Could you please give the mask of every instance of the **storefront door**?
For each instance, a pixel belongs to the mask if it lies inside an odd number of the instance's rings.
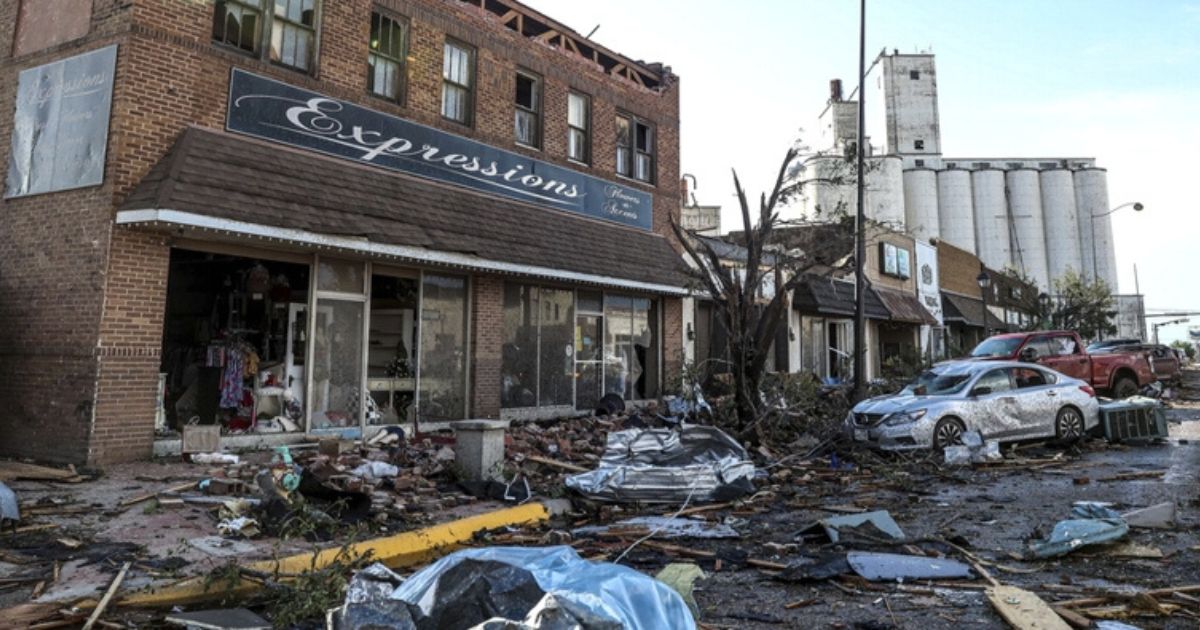
[[[576,408],[582,410],[593,410],[602,396],[603,382],[603,358],[602,349],[603,315],[596,313],[580,313],[576,317],[575,353],[576,361]]]

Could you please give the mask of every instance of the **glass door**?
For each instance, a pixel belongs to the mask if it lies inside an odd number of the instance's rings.
[[[317,263],[315,308],[310,311],[312,342],[309,346],[310,358],[308,397],[310,430],[361,427],[366,409],[362,402],[364,391],[365,356],[363,350],[366,322],[365,263],[319,257]]]

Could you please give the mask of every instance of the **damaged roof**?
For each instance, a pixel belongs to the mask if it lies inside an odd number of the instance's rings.
[[[171,210],[260,225],[328,235],[359,238],[374,243],[473,256],[483,260],[680,288],[687,283],[680,256],[662,235],[485,194],[202,127],[188,127],[170,150],[148,173],[118,210]]]
[[[802,312],[807,312],[838,317],[852,317],[855,313],[855,287],[853,283],[832,278],[813,275],[795,289],[793,297],[793,307]],[[868,286],[865,295],[865,310],[867,318],[885,320],[890,319],[890,314],[873,287]]]

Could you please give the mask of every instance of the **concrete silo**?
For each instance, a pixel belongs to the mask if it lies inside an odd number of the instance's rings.
[[[937,172],[937,197],[940,238],[955,246],[970,252],[976,252],[975,221],[973,207],[971,176],[970,171],[959,169],[948,169]]]
[[[1090,278],[1097,277],[1106,281],[1113,292],[1117,291],[1114,248],[1110,217],[1105,214],[1110,211],[1107,187],[1107,174],[1104,168],[1089,168],[1075,171],[1074,180],[1082,262],[1085,275]]]
[[[1040,181],[1043,217],[1045,229],[1045,245],[1048,271],[1052,290],[1054,280],[1061,277],[1070,269],[1083,272],[1079,238],[1079,223],[1076,207],[1074,180],[1072,172],[1065,168],[1053,168],[1041,172]]]
[[[811,219],[826,217],[839,210],[851,214],[855,212],[855,192],[853,184],[853,163],[849,163],[839,156],[815,156],[805,161],[806,171],[803,178],[809,182],[804,186],[803,211],[805,217]]]
[[[1011,223],[1010,233],[1013,246],[1011,260],[1014,267],[1035,281],[1042,290],[1049,290],[1049,279],[1039,177],[1039,171],[1029,168],[1007,170],[1005,177],[1008,196],[1008,206]]]
[[[1011,266],[1009,221],[1005,189],[1005,176],[1002,170],[987,168],[971,172],[972,196],[975,222],[976,242],[976,254],[989,268],[1000,270]]]
[[[901,230],[905,229],[905,208],[904,183],[901,157],[889,155],[870,159],[866,176],[865,211],[868,218]]]
[[[923,168],[903,170],[903,182],[905,221],[908,232],[914,236],[917,241],[928,244],[931,238],[940,238],[937,173],[931,169]]]

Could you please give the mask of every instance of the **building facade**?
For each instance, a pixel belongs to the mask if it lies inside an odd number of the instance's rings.
[[[418,421],[555,415],[589,409],[607,392],[632,401],[656,398],[681,367],[683,275],[668,221],[679,212],[678,80],[667,67],[631,60],[518,3],[487,0],[226,0],[191,2],[172,0],[0,1],[0,101],[7,107],[0,135],[9,167],[0,231],[1,403],[0,454],[96,465],[146,457],[188,424],[217,424],[228,441],[310,432],[370,431],[381,425]]]
[[[922,243],[936,238],[977,254],[992,270],[1012,269],[1031,279],[1044,291],[1053,291],[1053,281],[1071,269],[1085,276],[1103,279],[1115,294],[1118,287],[1106,171],[1091,158],[1061,157],[1044,158],[1002,157],[959,158],[944,156],[938,105],[938,78],[933,54],[881,54],[868,72],[866,145],[870,154],[865,209],[868,217],[911,233]],[[846,149],[856,140],[858,101],[843,99],[840,81],[835,80],[818,124],[821,153],[808,161],[818,178],[831,179],[840,174],[846,183],[815,185],[804,200],[806,212],[837,207],[854,208],[853,178],[846,177]]]

